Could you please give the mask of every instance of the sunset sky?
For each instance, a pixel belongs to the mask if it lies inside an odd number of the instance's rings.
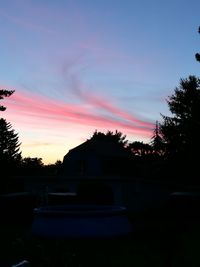
[[[200,75],[200,64],[196,61],[194,56],[196,52],[200,52],[200,36],[197,31],[200,24],[200,0],[192,0],[85,0],[0,0],[0,89],[14,89],[15,93],[10,97],[1,101],[1,105],[5,105],[8,109],[0,115],[12,124],[14,130],[18,133],[23,157],[42,157],[44,164],[53,163],[57,160],[63,160],[63,156],[72,148],[90,138],[95,130],[105,132],[109,130],[117,130],[125,134],[130,142],[135,141],[149,142],[154,128],[156,120],[161,120],[161,114],[168,115],[169,111],[166,100],[174,91],[175,87],[179,85],[180,78],[186,78],[190,75]]]

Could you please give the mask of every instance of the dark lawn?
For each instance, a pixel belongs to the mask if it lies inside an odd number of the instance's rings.
[[[122,238],[114,240],[68,240],[64,241],[40,240],[31,236],[31,225],[10,224],[1,224],[0,231],[0,266],[5,267],[10,266],[22,260],[29,260],[30,266],[73,267],[96,267],[108,266],[112,267],[127,266],[141,267],[146,266],[160,267],[179,266],[183,267],[188,266],[193,267],[200,266],[200,222],[196,219],[190,220],[185,218],[176,220],[171,220],[153,216],[130,216],[130,219],[133,223],[133,234],[126,238]]]

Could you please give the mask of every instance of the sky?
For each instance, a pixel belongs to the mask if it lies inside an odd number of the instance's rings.
[[[118,130],[124,134],[129,142],[140,141],[150,143],[156,121],[162,121],[161,114],[170,115],[166,100],[171,95],[179,84],[181,78],[186,78],[190,75],[200,75],[200,66],[194,56],[196,52],[200,52],[200,35],[198,34],[200,1],[194,0],[99,0],[0,0],[0,89],[15,90],[14,94],[0,102],[8,108],[0,114],[10,123],[19,137],[23,157],[36,157],[41,158],[45,164],[55,163],[58,159],[62,161],[64,156],[68,151],[91,137],[95,130],[103,132]]]

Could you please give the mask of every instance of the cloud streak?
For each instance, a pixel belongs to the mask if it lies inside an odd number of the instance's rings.
[[[29,30],[31,29],[32,30],[38,31],[43,33],[52,34],[57,34],[57,32],[52,29],[48,28],[43,26],[29,21],[21,18],[21,16],[13,15],[11,15],[4,10],[1,9],[0,12],[1,16],[2,16],[6,19],[18,25],[23,28],[25,28]]]
[[[151,123],[142,121],[125,112],[111,104],[112,103],[96,95],[84,95],[87,105],[71,104],[56,100],[56,101],[46,97],[25,92],[15,92],[12,97],[11,97],[5,101],[6,105],[15,118],[18,116],[23,117],[23,123],[27,123],[29,125],[36,125],[41,128],[46,127],[53,127],[56,122],[56,127],[69,124],[81,125],[107,129],[113,128],[123,130],[121,131],[139,135],[146,137],[151,134],[153,126]],[[99,113],[99,108],[100,108],[108,113],[103,115]]]
[[[105,111],[117,117],[130,122],[134,125],[142,128],[146,128],[147,129],[152,128],[152,123],[139,119],[135,116],[123,110],[115,105],[111,99],[100,96],[95,93],[92,92],[94,92],[93,88],[89,88],[89,86],[87,86],[79,79],[77,75],[69,75],[69,77],[68,77],[71,81],[71,88],[77,97],[86,103],[97,109],[100,109]]]
[[[117,107],[112,104],[111,102],[106,99],[96,95],[87,93],[83,96],[88,102],[94,106],[95,106],[111,113],[115,115],[116,116],[118,116],[127,121],[130,121],[134,125],[142,128],[146,128],[147,129],[152,127],[152,123],[147,122],[140,120]]]

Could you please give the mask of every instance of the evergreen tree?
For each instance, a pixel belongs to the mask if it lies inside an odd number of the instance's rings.
[[[12,127],[11,123],[7,122],[5,119],[1,118],[0,121],[0,162],[1,168],[4,168],[8,170],[6,171],[11,171],[11,168],[15,167],[20,163],[21,159],[20,144],[18,139],[18,135],[12,128]]]
[[[200,79],[194,76],[190,76],[185,79],[181,79],[179,87],[175,87],[175,93],[169,97],[167,102],[172,115],[171,117],[162,115],[163,121],[160,125],[159,129],[159,133],[162,137],[166,145],[166,150],[168,157],[171,163],[168,165],[173,167],[176,172],[175,176],[190,178],[190,180],[195,178],[198,170],[199,162],[198,154],[200,150],[200,83]]]
[[[163,156],[165,153],[165,143],[160,133],[160,128],[159,130],[160,125],[159,125],[158,121],[156,121],[156,125],[154,131],[151,142],[152,150],[153,150],[153,154],[160,156]]]
[[[170,110],[173,115],[173,117],[163,116],[163,122],[160,126],[160,133],[167,145],[168,152],[171,154],[178,154],[186,156],[195,157],[195,153],[199,152],[200,146],[200,142],[199,138],[200,134],[200,79],[194,76],[189,76],[189,78],[180,80],[180,86],[175,88],[175,93],[169,98],[167,102]]]

